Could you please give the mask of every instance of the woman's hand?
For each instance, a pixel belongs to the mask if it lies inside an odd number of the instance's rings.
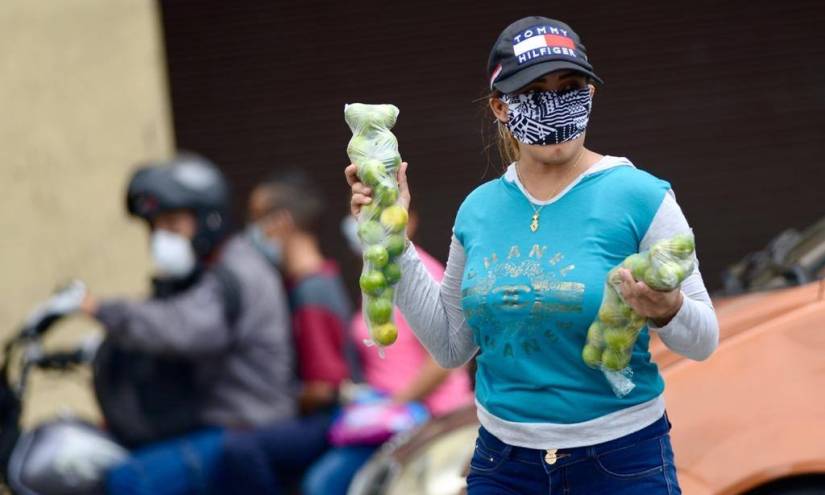
[[[658,327],[662,327],[669,323],[683,305],[683,295],[678,288],[672,291],[664,292],[653,290],[643,282],[636,282],[629,270],[623,268],[619,270],[621,278],[620,292],[626,303],[631,306],[636,313],[650,320]]]
[[[351,187],[352,194],[351,199],[351,211],[353,215],[357,217],[360,212],[362,206],[370,203],[372,199],[372,190],[367,186],[361,182],[357,175],[357,165],[351,164],[345,168],[345,174],[348,183]],[[399,187],[399,203],[404,209],[408,210],[411,199],[406,174],[407,162],[402,162],[397,173],[397,179]]]

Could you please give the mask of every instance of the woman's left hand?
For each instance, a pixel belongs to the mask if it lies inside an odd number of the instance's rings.
[[[644,317],[651,320],[656,326],[663,327],[677,314],[683,303],[683,296],[680,289],[664,292],[653,290],[643,282],[635,280],[628,269],[621,268],[619,272],[621,276],[621,283],[619,289],[625,302],[632,307],[635,312]]]

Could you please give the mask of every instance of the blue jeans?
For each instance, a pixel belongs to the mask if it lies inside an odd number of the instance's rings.
[[[636,495],[681,494],[677,479],[669,433],[671,424],[664,416],[650,426],[621,438],[594,446],[558,450],[555,464],[548,464],[545,460],[546,451],[516,447],[504,443],[481,427],[468,478],[468,495],[505,495],[540,494],[589,495],[593,494]]]
[[[108,471],[105,478],[106,492],[111,495],[192,495],[209,493],[220,456],[223,433],[220,429],[207,429],[184,436],[165,441],[136,450],[125,462],[115,466]]]
[[[226,435],[220,470],[214,492],[222,494],[238,494],[279,495],[287,492],[290,484],[297,483],[306,468],[329,448],[326,437],[332,418],[331,413],[325,412],[306,417],[285,420],[260,429],[229,431]]]
[[[302,486],[302,495],[346,495],[350,483],[358,471],[369,459],[380,446],[351,446],[334,448],[321,457],[309,470],[304,478]]]

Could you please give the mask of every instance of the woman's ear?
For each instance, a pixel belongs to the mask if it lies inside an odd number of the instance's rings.
[[[490,97],[489,102],[490,107],[493,113],[500,123],[507,123],[508,118],[507,114],[508,110],[507,104],[503,102],[500,98],[493,96],[495,97]]]
[[[590,93],[590,95],[591,99],[592,99],[596,91],[596,87],[591,82],[588,86]]]

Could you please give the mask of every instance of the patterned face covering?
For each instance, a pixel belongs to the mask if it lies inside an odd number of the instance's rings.
[[[577,138],[586,130],[592,103],[589,88],[560,91],[532,91],[524,94],[500,96],[500,100],[508,105],[508,120],[505,125],[519,142],[532,145],[550,145],[563,143]]]

